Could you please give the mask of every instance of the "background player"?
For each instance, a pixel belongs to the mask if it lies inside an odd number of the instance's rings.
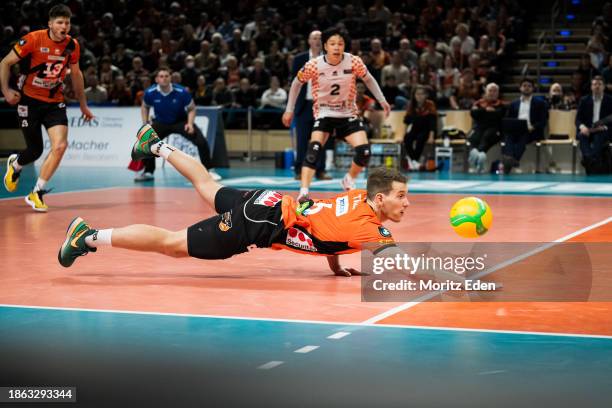
[[[369,162],[370,150],[364,125],[359,117],[356,102],[356,77],[361,78],[388,116],[390,107],[376,81],[368,71],[362,60],[357,56],[344,52],[347,39],[340,30],[332,29],[323,33],[322,40],[325,54],[309,61],[298,73],[292,83],[285,112],[282,119],[285,126],[289,126],[292,120],[296,99],[303,84],[310,81],[312,85],[314,125],[311,138],[304,161],[301,176],[300,200],[307,197],[319,156],[325,143],[334,130],[336,137],[345,139],[355,150],[354,160],[342,183],[343,189],[348,190],[355,188],[354,180]]]
[[[394,246],[391,234],[381,223],[390,220],[399,223],[408,205],[406,178],[397,171],[383,168],[374,170],[369,174],[367,190],[352,190],[332,199],[311,201],[298,209],[298,203],[290,196],[267,190],[242,191],[222,186],[214,181],[204,166],[191,157],[160,140],[150,125],[144,125],[139,131],[132,155],[134,160],[157,155],[163,157],[191,182],[199,194],[219,214],[185,229],[175,232],[148,225],[132,225],[121,228],[97,230],[91,228],[80,218],[74,219],[67,230],[66,239],[57,255],[60,264],[69,268],[77,257],[97,250],[98,246],[104,245],[140,251],[155,252],[175,257],[194,257],[204,259],[223,259],[248,251],[248,246],[269,247],[316,255],[326,255],[331,269],[337,275],[349,276],[360,272],[340,267],[338,255],[359,251],[367,244],[368,249],[377,252]]]
[[[151,125],[162,140],[173,133],[180,134],[196,145],[202,164],[208,168],[212,167],[209,146],[201,130],[195,123],[196,107],[190,92],[182,86],[171,82],[171,71],[167,68],[160,68],[155,76],[156,84],[146,90],[141,107],[141,114],[143,123],[149,123],[150,108],[154,107],[155,117]],[[152,180],[155,169],[155,158],[144,159],[144,172],[136,177],[134,181],[143,181]],[[210,172],[211,176],[217,180],[222,179],[217,173]]]
[[[70,28],[71,11],[66,5],[56,5],[49,10],[48,29],[31,32],[19,40],[0,63],[0,80],[3,94],[9,104],[13,105],[18,103],[18,120],[26,141],[26,150],[10,156],[7,162],[7,168],[4,178],[4,185],[9,192],[16,191],[22,167],[35,161],[43,154],[43,143],[41,125],[45,126],[51,142],[51,149],[41,168],[39,177],[34,187],[24,200],[36,211],[46,212],[48,208],[42,196],[48,192],[45,188],[59,165],[67,146],[68,123],[63,92],[63,81],[69,69],[74,90],[84,118],[88,121],[94,117],[89,109],[83,90],[83,76],[79,66],[80,49],[77,41],[68,35]],[[9,87],[10,66],[20,62],[20,72],[22,76],[19,82],[21,93]]]

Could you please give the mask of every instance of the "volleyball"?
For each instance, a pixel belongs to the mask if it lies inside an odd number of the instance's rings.
[[[466,238],[477,238],[483,235],[490,229],[493,218],[491,210],[488,204],[482,199],[475,197],[466,197],[455,202],[450,211],[450,223],[455,232],[460,236]]]

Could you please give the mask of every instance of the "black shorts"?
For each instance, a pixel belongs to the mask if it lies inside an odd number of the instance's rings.
[[[41,101],[22,94],[21,99],[17,107],[19,126],[26,136],[35,133],[42,135],[40,127],[42,125],[47,129],[57,125],[68,125],[65,102],[55,102],[53,103]]]
[[[188,252],[190,256],[202,259],[224,259],[248,251],[249,246],[254,245],[261,248],[270,247],[275,238],[283,231],[281,201],[282,195],[274,191],[265,190],[242,191],[226,187],[222,187],[215,197],[215,204],[217,215],[193,225],[188,228],[187,237]]]
[[[347,136],[359,131],[366,131],[363,121],[360,117],[343,118],[326,117],[314,120],[313,131],[319,131],[327,133],[338,138],[344,139]]]

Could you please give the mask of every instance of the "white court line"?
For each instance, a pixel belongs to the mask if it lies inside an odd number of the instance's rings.
[[[257,369],[266,370],[272,369],[279,366],[285,362],[282,361],[271,361],[269,362],[264,364],[258,367],[257,368]]]
[[[487,275],[507,266],[522,260],[545,250],[555,245],[555,243],[559,243],[567,241],[577,236],[606,224],[612,221],[612,217],[608,217],[608,218],[588,226],[558,239],[551,243],[545,244],[526,253],[513,258],[474,276],[473,278],[479,278]],[[374,324],[390,316],[402,311],[407,310],[433,297],[445,292],[446,291],[437,291],[421,297],[420,300],[408,302],[372,317],[362,322],[365,324]]]
[[[327,339],[339,340],[351,334],[350,332],[337,332],[327,337]]]
[[[60,195],[76,193],[90,192],[94,192],[107,190],[120,189],[129,189],[137,187],[116,186],[114,187],[105,187],[79,190],[63,191],[48,194],[53,196]],[[0,198],[0,201],[17,200],[23,200],[23,195],[17,195],[19,196]]]
[[[0,304],[0,313],[2,308],[10,308],[82,312],[105,313],[153,316],[218,319],[286,323],[309,324],[342,326],[355,327],[387,328],[400,329],[415,329],[466,332],[474,332],[495,333],[525,335],[557,336],[566,337],[593,338],[612,339],[612,335],[602,335],[544,332],[502,330],[484,329],[476,329],[436,326],[401,325],[389,324],[369,324],[360,322],[325,321],[290,319],[283,319],[216,315],[172,313],[116,310],[57,307],[5,304]]]
[[[307,345],[309,346],[305,346],[294,351],[294,353],[306,354],[319,348],[319,346],[311,345]]]

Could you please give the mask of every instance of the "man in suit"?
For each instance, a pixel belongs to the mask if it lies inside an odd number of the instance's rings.
[[[587,174],[596,173],[608,173],[612,172],[612,158],[610,152],[609,145],[611,138],[611,133],[610,128],[600,131],[593,131],[589,130],[595,125],[601,124],[602,120],[612,114],[612,97],[608,95],[604,94],[605,87],[603,77],[599,76],[595,76],[591,81],[591,95],[586,96],[581,99],[578,107],[576,119],[577,132],[577,136],[583,158],[582,163],[586,170]]]
[[[314,118],[312,109],[313,105],[311,86],[310,81],[306,86],[302,87],[297,99],[295,107],[294,120],[293,124],[297,135],[296,142],[295,178],[300,181],[302,164],[306,154],[314,123]],[[311,59],[318,57],[321,52],[321,32],[316,30],[310,33],[308,39],[309,47],[309,51],[298,54],[294,57],[292,68],[292,77],[295,77],[302,67]],[[315,176],[321,180],[328,180],[332,178],[325,171],[325,155],[320,155],[316,170]]]
[[[520,87],[521,97],[511,103],[508,112],[508,118],[517,119],[526,121],[526,129],[520,130],[515,128],[507,129],[502,129],[505,134],[505,145],[503,151],[503,155],[504,173],[509,174],[512,168],[518,166],[521,158],[525,151],[526,145],[534,141],[543,139],[544,133],[548,118],[548,110],[546,102],[533,96],[534,86],[534,82],[528,78],[524,78],[521,82]]]

